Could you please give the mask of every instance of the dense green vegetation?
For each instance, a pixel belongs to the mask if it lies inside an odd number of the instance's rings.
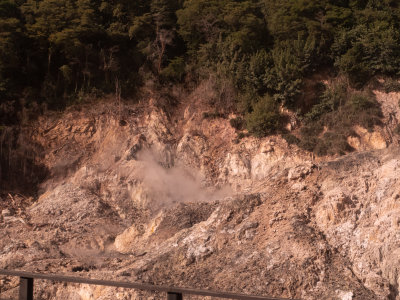
[[[370,94],[361,91],[367,82],[376,75],[400,76],[400,2],[393,0],[289,0],[285,1],[265,0],[75,0],[0,0],[0,123],[5,124],[15,117],[10,113],[9,104],[21,107],[40,107],[61,108],[78,101],[86,95],[99,95],[121,90],[123,96],[130,96],[149,79],[161,86],[171,83],[192,86],[213,74],[221,83],[216,88],[230,82],[235,96],[234,107],[227,106],[225,102],[216,100],[216,111],[229,108],[243,114],[248,131],[258,137],[281,130],[279,107],[284,106],[299,113],[305,123],[299,144],[303,147],[321,154],[328,153],[323,149],[337,149],[336,145],[327,145],[328,141],[337,141],[341,149],[347,151],[344,138],[350,122],[369,125],[378,123],[379,109]],[[322,87],[319,95],[310,103],[302,103],[300,95],[304,86],[304,79],[323,71],[348,78],[348,85],[340,87]],[[388,90],[400,89],[393,81],[384,87]],[[329,129],[320,137],[324,126]],[[348,93],[352,89],[360,92]]]

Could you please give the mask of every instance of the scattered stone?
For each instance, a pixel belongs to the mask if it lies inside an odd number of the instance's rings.
[[[1,214],[3,217],[7,217],[12,215],[10,209],[3,209],[1,213]]]
[[[305,177],[310,174],[315,166],[316,165],[309,163],[311,164],[297,166],[289,170],[288,175],[288,180],[291,181],[300,179]]]

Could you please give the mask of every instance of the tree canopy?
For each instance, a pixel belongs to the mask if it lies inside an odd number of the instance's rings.
[[[2,102],[22,98],[27,101],[44,102],[55,108],[63,107],[79,98],[83,94],[113,92],[117,81],[124,95],[131,95],[148,78],[152,78],[161,84],[185,82],[214,74],[223,81],[229,80],[235,88],[237,111],[262,120],[265,116],[260,110],[282,105],[294,110],[299,109],[297,100],[303,88],[305,78],[322,70],[330,70],[332,74],[341,74],[348,77],[351,85],[358,90],[375,75],[400,76],[400,10],[398,1],[390,0],[290,0],[286,1],[264,0],[110,0],[0,0],[0,96]]]

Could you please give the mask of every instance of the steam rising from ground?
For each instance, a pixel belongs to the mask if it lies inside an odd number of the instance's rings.
[[[144,162],[143,177],[143,182],[148,190],[151,201],[150,205],[156,210],[179,203],[188,202],[204,202],[213,201],[224,198],[231,195],[232,193],[231,189],[227,186],[219,189],[203,187],[201,178],[197,172],[189,171],[181,167],[173,166],[175,167],[167,168],[163,167],[157,160],[154,155],[147,151],[142,151],[138,156],[139,159]]]

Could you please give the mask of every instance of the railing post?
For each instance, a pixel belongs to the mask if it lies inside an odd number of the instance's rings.
[[[19,299],[20,300],[33,300],[33,278],[25,277],[20,277]]]
[[[183,298],[181,293],[177,293],[169,292],[167,294],[167,300],[182,300]]]

